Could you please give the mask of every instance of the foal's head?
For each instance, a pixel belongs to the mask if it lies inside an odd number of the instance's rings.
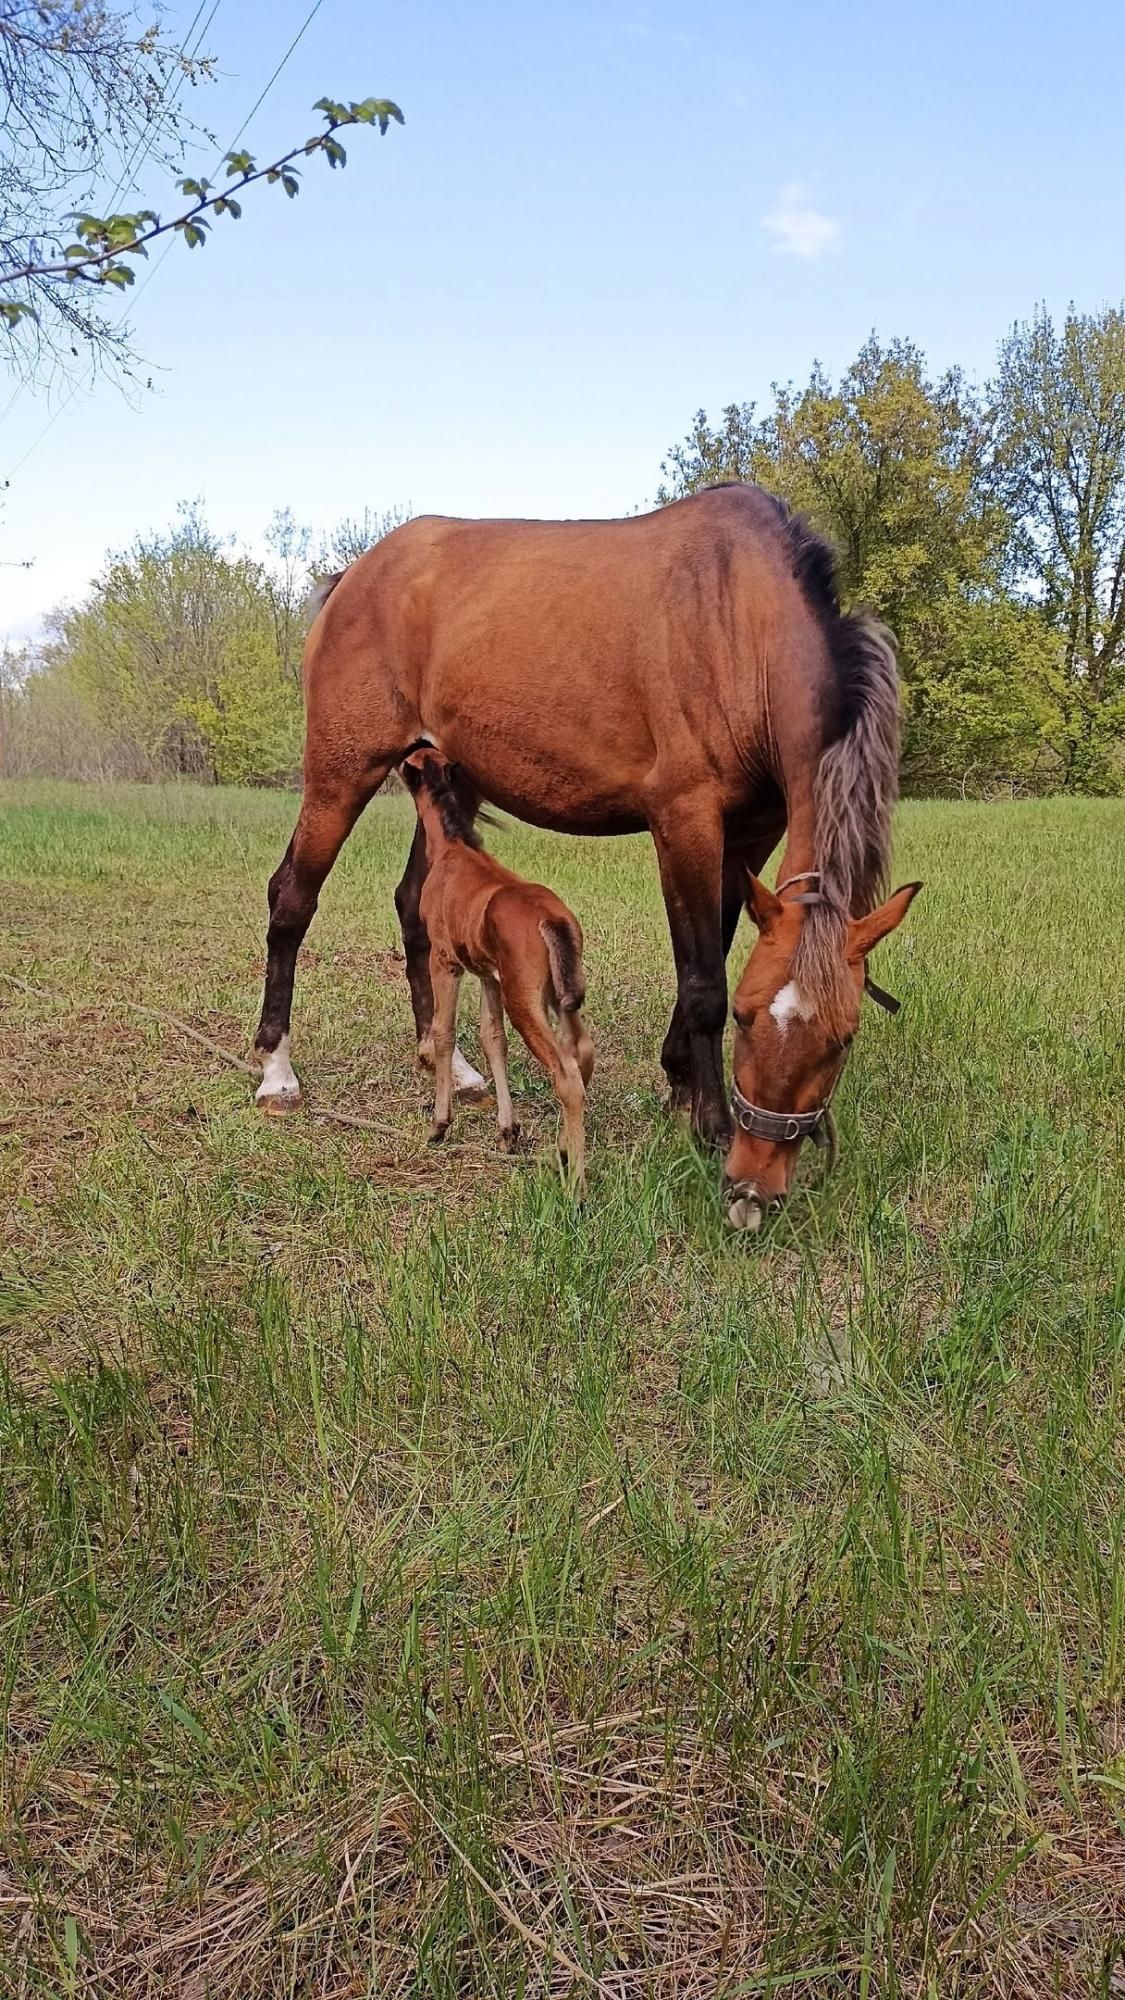
[[[401,777],[412,795],[423,820],[432,811],[445,841],[462,843],[478,850],[481,844],[475,825],[479,801],[459,766],[452,764],[436,749],[424,746],[405,758],[399,768]]]
[[[824,1145],[831,1142],[830,1103],[859,1022],[869,952],[900,923],[921,884],[909,883],[863,919],[848,919],[818,893],[795,895],[792,890],[809,888],[805,878],[794,878],[789,894],[779,898],[748,871],[747,908],[760,933],[733,998],[735,1029],[732,1102],[734,1135],[724,1168],[724,1186],[732,1227],[757,1230],[766,1211],[779,1206],[786,1197],[803,1137]]]

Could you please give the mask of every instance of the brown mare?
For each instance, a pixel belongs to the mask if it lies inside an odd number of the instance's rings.
[[[436,1085],[431,1141],[443,1141],[453,1116],[453,1060],[460,981],[466,969],[477,976],[481,990],[480,1035],[494,1082],[500,1142],[505,1149],[515,1146],[520,1130],[514,1119],[506,1065],[505,1011],[532,1054],[548,1072],[565,1121],[560,1158],[577,1193],[583,1193],[585,1166],[584,1108],[586,1088],[593,1070],[593,1047],[580,1015],[585,996],[582,931],[576,918],[550,889],[525,881],[482,850],[471,807],[459,796],[452,770],[436,751],[413,753],[400,769],[415,800],[426,846],[427,871],[420,898],[420,914],[430,941],[430,970],[434,1002],[433,1032]],[[558,1018],[557,1036],[550,1014]]]
[[[721,1050],[727,1002],[725,962],[752,871],[757,872],[785,833],[781,875],[811,897],[766,926],[755,953],[754,1005],[797,985],[802,1031],[780,1038],[753,1029],[736,1050],[737,1086],[752,1107],[789,1112],[768,1064],[783,1039],[792,1102],[821,1087],[852,1018],[846,1002],[864,940],[848,920],[869,916],[885,884],[899,745],[899,697],[893,645],[868,619],[840,614],[831,548],[759,488],[729,484],[628,520],[555,522],[419,518],[396,530],[325,586],[303,662],[307,720],[304,800],[289,849],[271,881],[265,1000],[256,1045],[266,1067],[260,1097],[276,1104],[297,1101],[288,1039],[295,960],[326,876],[357,817],[392,768],[425,740],[469,775],[477,794],[529,822],[563,832],[602,834],[650,830],[656,848],[679,990],[661,1058],[676,1102],[690,1102],[694,1129],[704,1143],[725,1144],[730,1133]],[[433,1000],[420,898],[427,860],[420,828],[397,895],[421,1059],[432,1059]],[[739,1131],[727,1168],[734,1195],[757,1214],[787,1187],[800,1140]]]

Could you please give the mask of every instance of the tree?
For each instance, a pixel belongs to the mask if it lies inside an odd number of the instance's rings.
[[[843,599],[873,608],[895,633],[907,694],[906,775],[926,787],[963,786],[972,773],[1029,779],[1039,751],[1050,647],[1037,614],[1012,604],[1008,581],[1012,528],[993,475],[992,410],[955,369],[932,382],[919,349],[905,340],[881,343],[873,334],[837,385],[817,365],[804,389],[774,387],[772,407],[759,417],[753,404],[729,405],[714,429],[701,411],[686,439],[667,455],[658,500],[665,502],[720,479],[750,479],[765,486],[807,515],[838,547]]]
[[[1016,325],[1002,346],[997,387],[1001,463],[1007,500],[1019,529],[1018,557],[1029,596],[1038,603],[1061,637],[1060,724],[1056,734],[1065,785],[1076,789],[1120,790],[1125,774],[1125,310],[1111,307],[1091,316],[1070,311],[1058,330],[1044,307],[1030,323]]]
[[[399,508],[342,523],[327,537],[321,562],[311,560],[312,534],[286,509],[276,513],[265,535],[268,555],[262,562],[212,533],[197,507],[183,506],[173,531],[141,538],[128,553],[110,559],[81,604],[55,614],[40,645],[0,652],[0,775],[152,778],[185,776],[228,783],[262,785],[291,781],[299,769],[303,728],[301,666],[311,587],[318,574],[359,552],[407,517]]]
[[[178,526],[169,534],[140,540],[128,554],[111,560],[83,605],[60,616],[41,663],[48,680],[79,701],[102,739],[128,747],[150,775],[191,776],[232,782],[275,783],[291,777],[299,765],[302,727],[301,695],[279,655],[273,582],[261,564],[224,546],[193,508],[183,508]]]
[[[411,518],[411,510],[396,505],[387,510],[374,512],[366,507],[361,518],[343,518],[320,543],[314,567],[318,574],[327,574],[344,569],[376,543]]]
[[[51,363],[66,366],[80,353],[128,365],[127,335],[102,310],[106,289],[122,291],[134,282],[136,260],[160,237],[178,235],[191,248],[202,246],[215,217],[239,218],[243,191],[264,180],[295,196],[299,188],[297,159],[321,151],[332,167],[345,165],[346,153],[336,134],[347,125],[376,125],[383,133],[403,115],[389,100],[371,98],[346,104],[323,97],[315,108],[324,114],[325,129],[260,169],[245,150],[226,154],[224,186],[194,176],[180,179],[177,211],[164,219],[152,208],[116,211],[114,204],[132,186],[148,161],[168,174],[181,162],[187,140],[197,132],[177,105],[181,85],[210,78],[212,61],[187,55],[162,39],[158,22],[143,28],[132,13],[116,13],[98,0],[0,0],[0,88],[6,105],[0,147],[0,323],[14,336],[8,358],[27,373]],[[105,214],[92,207],[111,174],[116,177]]]

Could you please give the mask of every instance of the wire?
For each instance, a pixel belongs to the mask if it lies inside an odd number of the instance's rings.
[[[228,154],[232,152],[276,82],[323,4],[323,0],[314,0],[314,4],[288,48],[224,152],[219,156],[212,171],[216,172]],[[79,393],[77,384],[32,441],[7,476],[9,481],[17,475]],[[127,311],[131,312],[159,270],[172,246],[171,237],[160,255],[147,273],[144,280],[120,316],[118,324],[123,320]],[[200,36],[201,40],[221,1],[216,1]],[[22,383],[18,393],[22,393]]]

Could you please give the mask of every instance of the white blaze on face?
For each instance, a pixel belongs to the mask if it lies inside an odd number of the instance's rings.
[[[795,981],[791,980],[776,993],[769,1010],[781,1033],[785,1033],[791,1021],[795,1018],[806,1021],[812,1019],[815,1009]]]
[[[262,1083],[256,1092],[256,1100],[287,1096],[299,1097],[299,1083],[290,1061],[290,1035],[284,1034],[276,1050],[266,1055],[264,1062]]]

